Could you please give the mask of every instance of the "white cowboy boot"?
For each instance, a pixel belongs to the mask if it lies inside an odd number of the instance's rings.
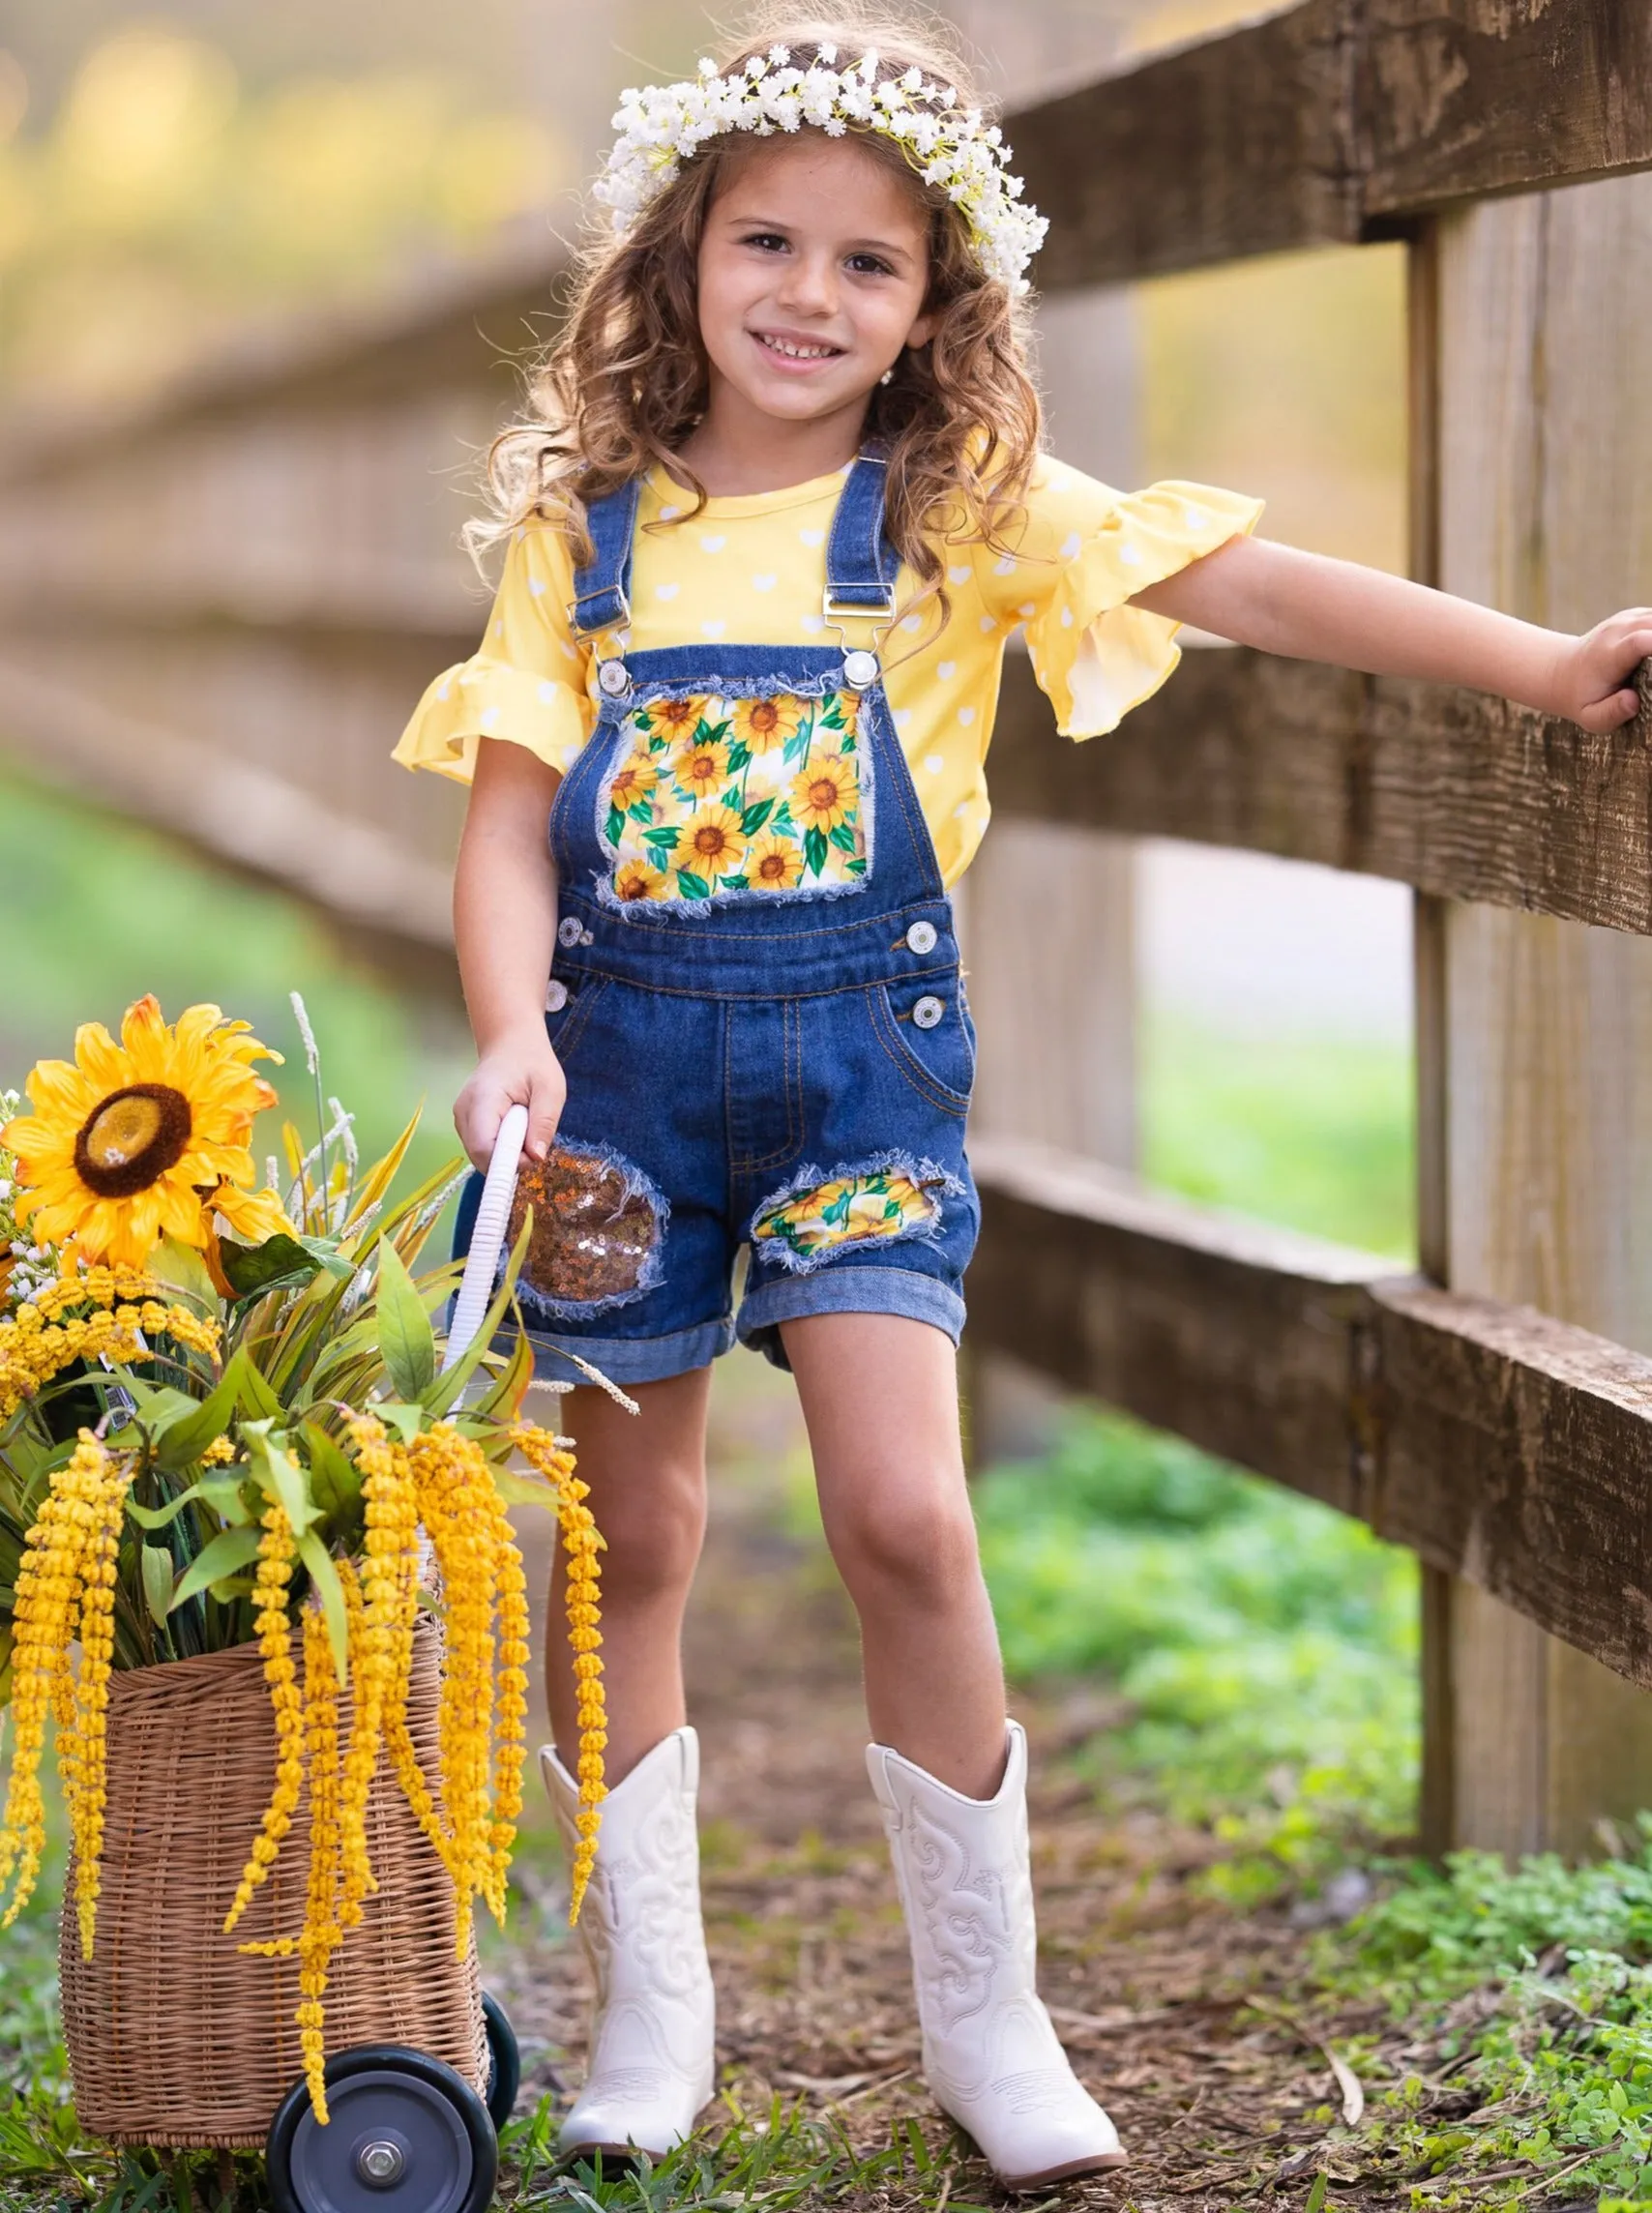
[[[645,2151],[657,2160],[685,2139],[715,2089],[714,1997],[701,1920],[695,1808],[699,1746],[694,1728],[684,1726],[664,1738],[604,1799],[597,1860],[576,1925],[595,1984],[587,2079],[558,2136],[560,2153]],[[570,1855],[577,1840],[578,1786],[547,1745],[540,1751],[541,1768]]]
[[[965,1797],[887,1747],[868,1747],[869,1772],[885,1819],[911,1946],[926,2081],[941,2108],[972,2137],[1006,2189],[1027,2190],[1127,2164],[1113,2123],[1076,2078],[1035,1987],[1035,1929],[1025,1805],[1026,1745],[1023,1729],[1011,1722],[1006,1774],[996,1796],[986,1802]]]

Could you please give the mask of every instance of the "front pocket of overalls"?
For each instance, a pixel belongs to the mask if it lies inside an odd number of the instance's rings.
[[[618,902],[693,907],[740,900],[823,897],[861,888],[870,862],[870,794],[863,767],[861,698],[846,688],[811,697],[786,693],[743,699],[709,693],[657,698],[628,710],[598,800],[600,837],[612,867],[606,889]]]
[[[607,985],[607,977],[583,979],[576,987],[570,987],[562,1009],[547,1013],[546,1019],[547,1038],[566,1076],[586,1033],[591,1018]]]
[[[955,972],[940,979],[871,985],[867,994],[874,1033],[895,1069],[931,1105],[961,1117],[967,1113],[974,1077],[975,1056],[972,1029],[963,1004],[960,980]],[[938,1006],[939,1017],[927,1026],[921,1018]]]

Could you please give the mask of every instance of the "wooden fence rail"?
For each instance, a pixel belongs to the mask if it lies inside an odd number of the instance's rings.
[[[1059,1380],[1360,1519],[1437,1570],[1467,1577],[1531,1621],[1652,1690],[1652,1360],[1530,1309],[1450,1292],[1368,1255],[1147,1191],[1126,1175],[1047,1148],[987,1137],[971,1147],[986,1203],[983,1240],[969,1277],[972,1324],[988,1343]]]

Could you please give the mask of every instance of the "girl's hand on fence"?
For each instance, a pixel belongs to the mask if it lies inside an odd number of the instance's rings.
[[[533,1030],[508,1034],[491,1043],[455,1102],[454,1122],[461,1143],[474,1167],[486,1172],[504,1114],[512,1105],[522,1104],[530,1109],[525,1148],[530,1157],[543,1160],[557,1129],[566,1100],[566,1078],[541,1025]]]
[[[1634,720],[1640,704],[1636,681],[1640,664],[1652,656],[1652,608],[1633,608],[1618,613],[1576,640],[1562,659],[1560,678],[1563,689],[1557,711],[1592,733],[1607,733]]]

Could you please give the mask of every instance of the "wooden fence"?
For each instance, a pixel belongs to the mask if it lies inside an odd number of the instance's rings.
[[[1167,834],[1380,874],[1416,887],[1422,1276],[1162,1197],[1089,1157],[1081,1129],[1129,1130],[1132,1003],[1117,970],[1076,1037],[1072,933],[983,854],[970,954],[986,1041],[977,1161],[987,1210],[971,1291],[973,1340],[1366,1520],[1425,1562],[1426,1830],[1431,1842],[1587,1849],[1598,1821],[1652,1801],[1652,718],[1605,740],[1484,698],[1235,653],[1202,654],[1113,741],[1062,748],[1023,665],[1012,664],[992,763],[998,814],[1042,836],[1089,834],[1097,877],[1127,868],[1130,837]],[[1409,241],[1414,571],[1421,577],[1572,630],[1652,594],[1652,439],[1641,361],[1651,323],[1652,158],[1652,13],[1617,0],[1303,0],[1301,5],[1012,117],[1029,193],[1053,220],[1041,280],[1070,290],[1325,242]],[[562,264],[548,249],[366,325],[305,333],[177,394],[160,410],[0,451],[0,678],[15,721],[1,736],[42,766],[292,884],[366,929],[442,963],[457,794],[386,771],[385,738],[431,667],[469,649],[482,603],[449,550],[459,508],[435,471],[498,417],[527,316],[545,311]],[[1016,1100],[1062,1095],[1078,1098],[1067,1136]]]

